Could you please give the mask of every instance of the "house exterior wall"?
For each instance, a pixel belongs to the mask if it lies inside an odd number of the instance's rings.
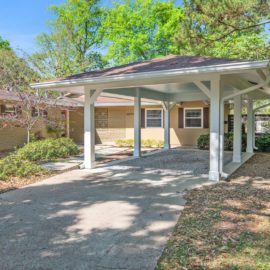
[[[118,139],[132,139],[134,136],[134,110],[133,106],[120,106],[116,107],[96,107],[95,110],[96,138],[96,143],[102,143],[113,142]],[[198,137],[202,134],[209,134],[209,128],[179,128],[178,125],[179,121],[178,110],[180,108],[201,108],[208,107],[208,104],[202,101],[196,102],[184,102],[179,105],[173,107],[171,111],[170,125],[171,127],[171,145],[189,146],[196,146]],[[70,137],[74,139],[76,143],[83,144],[83,108],[81,108],[70,112]],[[142,127],[141,131],[142,139],[147,139],[164,140],[164,128],[148,128]],[[161,105],[154,105],[150,106],[141,106],[145,109],[150,108],[162,108]],[[229,112],[229,111],[225,105],[225,120]],[[227,128],[225,123],[225,133]]]
[[[19,127],[9,127],[1,128],[0,131],[0,151],[12,150],[13,149],[17,147],[23,146],[27,141],[27,133],[26,129],[18,126]],[[32,133],[36,134],[41,137],[44,138],[54,137],[56,135],[47,131],[47,124],[43,121],[41,120],[37,121],[37,122],[32,130]],[[61,110],[57,108],[49,108],[48,111],[48,117],[61,117]],[[0,104],[5,104],[3,103],[0,102]]]

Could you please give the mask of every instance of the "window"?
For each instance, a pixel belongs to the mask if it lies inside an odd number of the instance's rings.
[[[158,128],[163,126],[163,116],[162,109],[146,109],[146,127],[149,128]]]
[[[48,111],[45,109],[40,109],[32,108],[32,117],[40,117],[47,118],[48,116]]]
[[[187,128],[201,128],[203,127],[202,122],[203,117],[202,116],[203,113],[202,108],[185,108],[184,113],[184,127]]]
[[[6,105],[2,105],[1,104],[2,108],[1,110],[2,114],[7,115],[14,115],[15,113],[15,106],[11,104],[4,104]]]

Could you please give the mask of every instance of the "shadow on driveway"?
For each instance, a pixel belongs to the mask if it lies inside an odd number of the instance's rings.
[[[0,269],[120,269],[154,269],[157,260],[160,255],[184,205],[183,193],[187,190],[208,183],[207,179],[202,178],[200,174],[191,174],[198,169],[198,163],[189,164],[190,170],[181,170],[180,160],[176,160],[179,166],[174,166],[171,160],[167,168],[159,169],[155,162],[158,155],[142,158],[139,162],[125,164],[123,168],[115,167],[96,169],[91,171],[83,170],[76,170],[52,177],[44,181],[9,192],[0,195],[0,216],[1,220],[0,229],[0,240],[1,244],[0,255]],[[166,156],[162,155],[165,160],[175,152],[169,151]],[[142,166],[142,160],[148,165]],[[188,162],[187,158],[181,162]],[[151,166],[151,160],[155,165]]]

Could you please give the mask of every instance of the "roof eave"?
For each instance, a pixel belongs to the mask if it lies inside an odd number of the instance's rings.
[[[131,80],[135,79],[156,78],[161,78],[190,75],[212,73],[222,73],[242,71],[257,69],[266,68],[269,63],[269,60],[259,60],[261,61],[246,62],[242,62],[218,65],[207,66],[187,68],[177,69],[172,69],[159,71],[145,72],[116,75],[99,77],[85,78],[65,80],[61,80],[48,82],[44,82],[31,84],[31,88],[50,88],[65,87],[76,86],[89,85],[93,84],[94,85],[108,83],[118,82],[122,81],[122,82]]]

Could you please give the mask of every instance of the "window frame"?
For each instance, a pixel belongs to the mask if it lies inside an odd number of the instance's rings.
[[[163,121],[163,109],[161,108],[146,108],[145,111],[145,128],[154,128],[154,129],[159,128],[163,128],[164,124],[163,123],[164,119]],[[156,110],[161,111],[161,126],[159,127],[151,127],[151,126],[149,127],[147,124],[147,119],[148,119],[147,115],[147,111],[151,111],[149,110]],[[151,118],[154,119],[156,118]]]
[[[203,113],[203,108],[201,107],[192,107],[188,108],[184,108],[184,128],[189,129],[202,129],[203,127],[204,116]],[[201,112],[201,123],[200,127],[192,127],[186,126],[186,111],[188,110],[200,110]],[[193,119],[199,119],[199,117],[194,117]],[[188,119],[192,119],[191,117],[188,117]]]

